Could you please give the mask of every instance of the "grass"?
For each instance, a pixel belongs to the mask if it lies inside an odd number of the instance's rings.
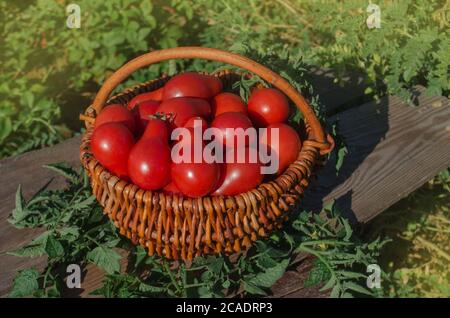
[[[427,183],[419,189],[387,210],[368,225],[364,232],[365,240],[379,235],[388,236],[394,240],[390,243],[386,244],[381,252],[380,265],[388,273],[390,281],[384,284],[384,291],[387,296],[394,297],[450,297],[450,180],[447,170]]]

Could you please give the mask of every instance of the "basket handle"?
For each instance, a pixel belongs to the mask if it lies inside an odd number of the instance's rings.
[[[93,102],[92,106],[98,115],[110,94],[118,85],[134,72],[140,68],[166,60],[177,59],[190,59],[197,58],[227,63],[247,70],[259,76],[280,90],[289,97],[303,114],[307,123],[310,125],[315,140],[321,143],[327,143],[324,131],[313,110],[301,94],[284,79],[279,75],[262,65],[250,59],[243,56],[214,48],[198,47],[177,47],[150,52],[133,59],[121,67],[106,80],[98,92]]]

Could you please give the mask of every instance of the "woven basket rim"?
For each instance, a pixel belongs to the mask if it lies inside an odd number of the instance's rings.
[[[82,141],[82,145],[86,145],[81,148],[81,156],[80,158],[86,169],[89,161],[90,162],[103,168],[111,176],[104,181],[108,182],[113,178],[126,183],[123,187],[130,186],[137,186],[139,190],[146,191],[153,193],[160,193],[166,196],[172,196],[176,195],[180,197],[181,195],[164,192],[162,189],[158,190],[149,190],[141,189],[135,184],[119,178],[112,173],[99,162],[93,155],[90,148],[90,137],[93,130],[93,126],[92,124],[87,127],[86,133],[83,134]],[[132,96],[127,96],[128,101],[133,97],[141,93],[158,89],[159,87],[149,90],[145,90],[150,86],[156,84],[162,84],[160,87],[168,80],[172,77],[164,74],[158,78],[149,80],[129,87],[109,98],[105,105],[106,106],[117,102],[117,99],[122,96],[130,95]],[[328,144],[320,143],[310,138],[311,135],[307,125],[305,122],[305,132],[308,139],[302,140],[302,146],[296,160],[289,166],[301,164],[305,166],[304,162],[299,160],[298,158],[303,152],[312,150],[307,146],[309,145],[314,148],[316,148],[319,154]],[[253,190],[261,188],[265,188],[268,184],[279,183],[288,176],[287,172],[289,167],[274,179],[268,182],[263,182],[254,189],[234,195],[230,196],[214,196],[208,195],[201,197],[203,198],[210,197],[208,198],[221,197],[225,198],[232,197],[236,197],[250,194]],[[210,74],[220,78],[221,78],[229,74],[240,75],[252,75],[246,72],[238,72],[228,69],[224,69]],[[90,106],[85,110],[85,115],[95,119],[96,115],[94,110]],[[311,173],[314,167],[314,163],[310,162],[308,166],[309,174]],[[144,88],[144,91],[140,92],[138,91]],[[207,74],[207,72],[198,72],[200,73]],[[119,103],[125,107],[127,106],[122,103]],[[186,196],[187,198],[198,199],[190,197]]]

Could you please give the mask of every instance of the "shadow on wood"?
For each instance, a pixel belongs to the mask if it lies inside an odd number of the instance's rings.
[[[322,206],[323,199],[337,186],[344,183],[351,177],[353,173],[384,138],[389,128],[388,117],[389,98],[383,98],[379,104],[371,103],[370,107],[363,106],[344,112],[345,116],[336,115],[331,118],[330,124],[336,124],[338,133],[342,136],[342,140],[347,148],[347,154],[345,155],[343,163],[339,170],[336,169],[337,157],[337,151],[334,151],[326,165],[319,173],[317,178],[306,191],[303,203],[304,208],[318,211]],[[351,221],[355,223],[358,219],[355,213],[352,209],[352,195],[353,191],[350,189],[345,193],[334,199],[341,213]],[[352,113],[350,117],[348,112]]]
[[[316,211],[321,208],[323,202],[335,200],[340,211],[352,221],[367,222],[387,208],[419,187],[445,168],[450,164],[450,149],[449,126],[450,110],[446,97],[426,96],[423,87],[416,87],[413,91],[418,108],[406,104],[398,97],[388,96],[381,99],[379,103],[371,102],[335,115],[330,120],[337,123],[339,132],[347,147],[348,151],[340,171],[336,172],[336,152],[305,193],[303,207]]]

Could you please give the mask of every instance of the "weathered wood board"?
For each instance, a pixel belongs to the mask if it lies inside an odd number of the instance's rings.
[[[338,128],[348,148],[348,154],[338,175],[332,158],[305,194],[304,206],[312,209],[322,206],[322,202],[327,202],[334,199],[344,214],[358,222],[366,222],[425,183],[438,173],[450,166],[450,108],[446,97],[426,97],[423,87],[417,87],[415,91],[419,107],[410,107],[397,97],[385,97],[378,103],[370,102],[331,117],[331,121],[338,121]]]
[[[417,88],[419,107],[411,108],[395,97],[386,97],[378,103],[368,103],[333,116],[331,120],[339,120],[339,131],[344,136],[349,152],[340,173],[337,177],[332,160],[320,173],[318,179],[313,182],[305,198],[304,207],[316,208],[324,201],[335,199],[343,212],[354,220],[365,222],[371,219],[395,202],[420,186],[441,170],[450,165],[450,109],[447,99],[439,97],[424,97],[421,88]],[[54,147],[43,149],[0,161],[0,175],[3,186],[0,190],[1,204],[0,211],[0,296],[6,296],[17,270],[34,266],[42,269],[45,265],[45,258],[32,259],[9,256],[3,253],[25,244],[38,234],[39,230],[16,230],[5,221],[14,205],[14,195],[18,185],[22,184],[25,197],[28,197],[53,177],[54,173],[47,169],[39,168],[44,164],[66,161],[76,166],[80,165],[78,155],[79,137],[74,137]],[[272,288],[275,297],[313,297],[324,296],[316,289],[303,289],[303,282],[311,265],[311,258],[306,258],[290,271]],[[86,276],[83,281],[84,295],[100,286],[103,273],[94,266],[88,266]],[[59,177],[52,182],[52,187],[60,187],[63,183]],[[347,102],[356,99],[357,92],[352,96],[349,92]]]
[[[10,225],[6,220],[14,207],[15,201],[15,193],[19,185],[22,185],[23,195],[27,199],[47,183],[50,179],[54,178],[49,188],[60,188],[64,186],[65,180],[49,169],[42,168],[43,165],[53,163],[66,161],[73,166],[80,166],[79,155],[79,148],[81,137],[78,136],[65,141],[53,147],[34,151],[0,161],[0,176],[3,185],[0,189],[0,200],[2,204],[0,206],[0,296],[5,296],[17,271],[28,267],[35,266],[40,269],[44,268],[46,263],[46,257],[30,259],[24,259],[3,254],[6,252],[13,250],[28,243],[42,231],[42,229],[23,229],[19,231]]]

